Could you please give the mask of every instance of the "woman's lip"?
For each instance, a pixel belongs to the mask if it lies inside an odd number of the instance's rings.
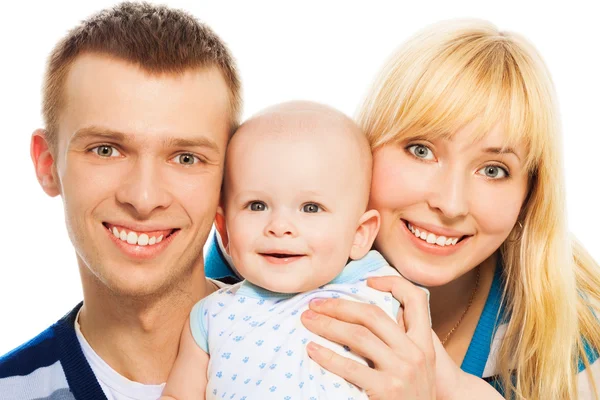
[[[451,255],[455,253],[461,249],[466,243],[468,243],[472,236],[466,236],[455,245],[440,246],[436,244],[431,244],[421,239],[416,237],[409,229],[405,221],[401,220],[401,225],[400,229],[404,231],[408,236],[410,241],[420,250],[426,253],[439,256],[446,256]]]
[[[408,223],[415,228],[419,228],[420,230],[424,230],[429,233],[432,233],[437,236],[454,237],[462,238],[464,236],[473,236],[468,234],[458,231],[433,225],[425,223],[417,222],[411,220],[405,219],[401,219],[401,222]]]

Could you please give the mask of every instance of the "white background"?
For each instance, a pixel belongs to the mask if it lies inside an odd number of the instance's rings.
[[[353,116],[367,88],[382,64],[396,47],[411,34],[431,23],[450,18],[476,17],[490,20],[502,29],[520,32],[531,40],[542,53],[553,75],[561,107],[565,141],[568,217],[571,230],[581,239],[596,260],[600,260],[600,210],[598,203],[600,132],[598,125],[600,102],[599,13],[588,3],[569,1],[556,6],[544,2],[514,1],[388,1],[351,2],[307,1],[298,2],[230,1],[196,1],[166,1],[170,5],[187,10],[208,24],[226,41],[237,60],[244,87],[245,117],[268,105],[289,99],[308,99],[327,103]],[[29,140],[31,132],[42,125],[40,114],[40,89],[46,57],[57,40],[69,29],[90,14],[115,3],[110,1],[55,1],[23,2],[11,1],[9,6],[3,6],[0,27],[0,122],[3,153],[0,158],[2,226],[0,232],[0,355],[40,332],[72,308],[82,297],[74,253],[66,233],[60,198],[49,199],[38,186],[29,157]]]

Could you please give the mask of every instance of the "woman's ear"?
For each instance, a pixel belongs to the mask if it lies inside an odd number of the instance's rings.
[[[37,129],[32,135],[30,145],[30,155],[33,162],[35,171],[38,181],[45,192],[50,196],[54,197],[60,194],[60,186],[58,180],[53,156],[46,138],[46,131],[42,129]]]
[[[217,212],[215,216],[215,225],[218,232],[221,238],[223,246],[227,252],[229,252],[228,245],[228,239],[226,226],[224,212],[223,208],[224,207],[220,206],[217,208]]]
[[[371,248],[379,229],[380,223],[380,216],[377,210],[367,210],[359,220],[358,226],[354,238],[353,244],[350,253],[350,258],[356,260],[364,257]]]

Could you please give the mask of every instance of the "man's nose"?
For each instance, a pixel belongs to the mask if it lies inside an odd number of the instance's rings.
[[[155,161],[149,159],[139,158],[129,172],[127,178],[122,182],[117,191],[116,196],[118,202],[130,206],[139,217],[148,217],[155,209],[166,208],[172,203],[172,197],[170,193],[166,188],[166,183],[161,175],[160,166],[156,165]]]

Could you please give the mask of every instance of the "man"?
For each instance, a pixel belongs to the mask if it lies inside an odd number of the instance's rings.
[[[43,94],[43,109],[46,128],[32,133],[31,154],[39,183],[49,196],[62,196],[68,232],[76,251],[85,301],[33,340],[0,358],[0,397],[12,399],[157,399],[176,356],[181,329],[193,304],[217,288],[204,277],[203,249],[217,209],[225,150],[230,134],[237,126],[240,109],[239,80],[229,50],[211,30],[184,12],[146,4],[124,3],[90,17],[73,30],[55,47],[49,59]]]

